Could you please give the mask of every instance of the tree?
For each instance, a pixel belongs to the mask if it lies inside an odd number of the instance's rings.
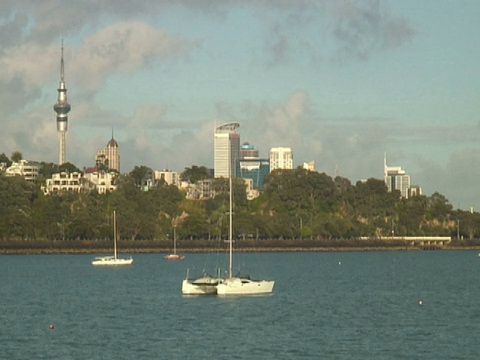
[[[12,161],[17,163],[21,161],[23,158],[23,157],[22,153],[18,151],[14,151],[11,156]]]
[[[143,166],[135,166],[134,168],[129,174],[133,180],[136,187],[141,188],[142,188],[147,185],[148,181],[153,179],[153,171],[151,168],[141,165]]]
[[[426,204],[426,198],[423,196],[416,196],[406,199],[401,199],[397,204],[396,232],[394,233],[397,235],[405,235],[409,236],[414,235],[424,235],[420,234],[421,226],[425,216]]]
[[[53,173],[57,173],[59,172],[59,168],[57,164],[51,163],[41,162],[40,164],[39,171],[39,175],[44,177],[45,178],[51,178]]]
[[[118,222],[119,237],[123,238],[127,238],[131,240],[150,239],[154,237],[156,227],[158,223],[158,209],[155,208],[155,204],[150,193],[142,191],[136,186],[134,178],[129,175],[124,175],[119,178],[117,190],[111,193],[108,199],[108,214],[116,210]]]
[[[12,162],[9,159],[5,154],[6,153],[2,153],[1,155],[0,153],[0,166],[2,163],[6,165],[6,167],[10,167]]]
[[[35,200],[36,196],[36,188],[22,177],[10,177],[0,176],[0,238],[15,239],[24,239],[32,237],[32,223],[31,219],[32,213],[32,204]]]
[[[79,168],[73,164],[69,162],[68,162],[61,164],[58,168],[59,172],[64,172],[71,173],[76,172],[78,173],[82,171]]]
[[[193,164],[191,168],[186,167],[184,171],[182,172],[180,176],[182,180],[187,181],[192,184],[195,184],[197,181],[212,178],[212,176],[206,167],[202,166],[199,167],[194,165]]]

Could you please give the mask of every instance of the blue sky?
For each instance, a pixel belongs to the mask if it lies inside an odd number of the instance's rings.
[[[480,114],[480,78],[477,73],[480,62],[480,1],[417,1],[287,0],[203,1],[199,0],[161,1],[49,1],[5,0],[0,5],[0,106],[1,114],[0,151],[10,156],[13,151],[20,151],[26,159],[56,162],[58,145],[53,107],[57,97],[61,38],[65,45],[65,77],[71,109],[67,137],[67,160],[80,167],[93,165],[95,152],[108,142],[113,128],[120,149],[122,171],[128,172],[136,165],[146,165],[155,169],[169,168],[180,171],[193,165],[213,166],[213,131],[216,124],[233,121],[240,122],[241,141],[251,142],[266,158],[271,147],[285,146],[293,148],[295,166],[315,159],[317,171],[349,178],[354,183],[362,178],[383,178],[383,156],[386,151],[389,165],[403,167],[428,196],[438,190],[456,207],[480,209]]]

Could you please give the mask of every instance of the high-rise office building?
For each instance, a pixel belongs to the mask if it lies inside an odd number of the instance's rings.
[[[259,151],[252,145],[247,142],[246,142],[242,144],[240,150],[240,159],[257,158],[259,157]]]
[[[408,198],[411,185],[410,182],[410,177],[402,168],[397,166],[393,167],[391,166],[387,166],[386,154],[385,153],[384,162],[384,175],[385,183],[389,192],[396,190],[400,191],[402,198]]]
[[[53,106],[54,110],[57,114],[56,118],[57,130],[59,141],[59,160],[58,164],[60,165],[66,163],[66,135],[68,124],[68,114],[71,109],[71,107],[67,100],[67,91],[64,79],[64,69],[63,46],[63,39],[62,41],[61,54],[60,77],[60,81],[58,91],[58,96],[57,103]]]
[[[248,143],[244,143],[241,147],[240,152],[240,157],[238,169],[238,176],[246,179],[250,179],[251,181],[252,188],[256,190],[263,190],[266,176],[269,172],[269,159],[263,159],[259,157],[259,151],[252,145]]]
[[[293,153],[291,149],[292,148],[279,147],[275,148],[271,148],[269,157],[270,161],[270,172],[276,169],[293,169]]]
[[[214,177],[217,178],[223,177],[228,178],[230,174],[235,178],[237,175],[237,167],[240,154],[240,135],[235,131],[239,128],[239,123],[235,123],[226,123],[219,126],[215,129],[214,138]]]
[[[120,158],[118,149],[118,145],[114,138],[112,132],[112,139],[107,143],[106,147],[102,149],[97,152],[95,162],[98,169],[99,166],[103,166],[106,168],[103,170],[114,170],[120,173]]]
[[[252,183],[253,189],[263,190],[265,185],[265,179],[269,172],[269,159],[253,158],[247,159],[239,159],[239,177],[246,179],[251,179]]]

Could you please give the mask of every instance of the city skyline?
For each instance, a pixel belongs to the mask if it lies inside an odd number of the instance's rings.
[[[28,159],[57,163],[58,144],[53,105],[57,97],[59,49],[63,38],[69,98],[72,106],[68,121],[67,160],[80,167],[93,165],[92,157],[108,140],[113,126],[122,152],[122,171],[129,172],[136,164],[179,171],[196,164],[214,167],[213,132],[219,124],[233,122],[241,123],[241,141],[255,144],[264,158],[271,147],[291,147],[295,154],[295,166],[314,160],[317,171],[349,178],[353,182],[370,177],[382,178],[383,152],[389,153],[389,162],[401,165],[428,196],[436,191],[446,196],[455,208],[480,208],[480,188],[477,184],[480,173],[480,132],[477,99],[480,88],[480,80],[474,75],[480,59],[480,49],[473,46],[480,38],[480,6],[475,2],[401,1],[244,1],[241,5],[228,1],[146,1],[134,4],[106,0],[101,7],[85,1],[6,2],[0,3],[0,62],[0,108],[2,112],[1,151],[8,155],[18,150]]]

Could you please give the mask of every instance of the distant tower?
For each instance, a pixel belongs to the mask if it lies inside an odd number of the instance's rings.
[[[240,147],[240,156],[238,170],[239,171],[238,176],[244,179],[250,179],[252,182],[253,189],[258,190],[256,189],[262,190],[264,189],[265,179],[269,172],[269,160],[264,158],[259,158],[259,151],[252,145],[246,142]]]
[[[227,178],[231,175],[233,177],[237,177],[237,165],[240,154],[240,136],[236,131],[239,126],[239,123],[226,123],[219,126],[215,129],[214,138],[214,177],[218,178],[222,177]]]
[[[384,158],[384,175],[385,183],[389,192],[396,190],[400,191],[401,197],[408,198],[411,186],[410,177],[401,167],[397,166],[393,167],[387,165],[386,152]],[[421,188],[418,192],[421,194]]]
[[[106,147],[98,151],[96,155],[96,163],[97,169],[101,165],[105,165],[108,170],[114,170],[120,173],[120,158],[118,150],[118,145],[114,138],[113,133],[113,128],[112,130],[112,136],[111,140],[107,143]]]
[[[56,120],[57,126],[57,131],[59,139],[59,160],[58,164],[60,165],[66,163],[66,140],[65,140],[68,122],[68,114],[71,109],[70,105],[67,101],[67,90],[65,85],[64,76],[64,69],[63,46],[63,41],[62,39],[61,56],[61,61],[60,74],[61,76],[58,91],[58,98],[57,103],[53,106],[54,110],[57,114]]]

